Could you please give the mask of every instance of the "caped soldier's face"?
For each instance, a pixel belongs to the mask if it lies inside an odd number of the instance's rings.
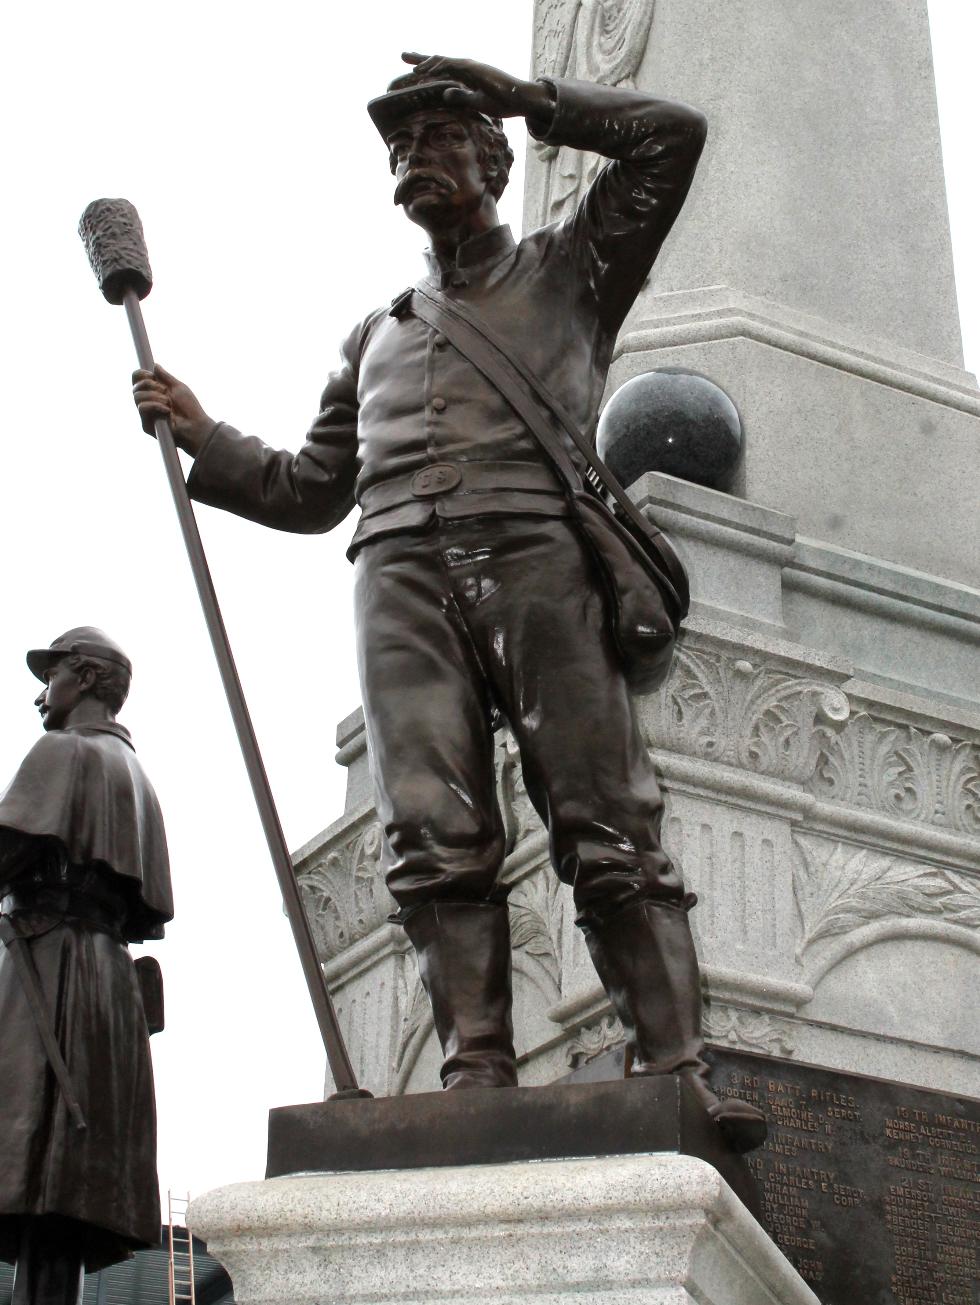
[[[410,115],[387,139],[393,172],[396,179],[394,202],[404,207],[407,216],[428,231],[445,230],[462,226],[468,217],[479,210],[487,194],[489,180],[479,149],[465,122],[448,110],[432,109]]]
[[[85,690],[80,677],[70,668],[65,660],[57,660],[45,674],[45,688],[34,701],[41,715],[43,727],[47,731],[58,730],[63,728],[69,716],[84,695]]]

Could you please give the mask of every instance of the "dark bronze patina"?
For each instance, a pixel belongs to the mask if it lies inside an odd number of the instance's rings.
[[[505,839],[495,796],[492,721],[505,717],[520,747],[527,792],[550,831],[553,868],[572,891],[592,957],[630,1039],[634,1075],[681,1074],[736,1148],[747,1149],[765,1137],[765,1120],[753,1106],[713,1095],[702,1051],[699,973],[687,917],[693,899],[660,846],[661,795],[634,713],[602,578],[564,487],[534,434],[496,384],[438,330],[407,309],[403,293],[351,331],[301,451],[281,452],[208,417],[190,390],[161,369],[136,372],[134,394],[146,429],[168,417],[178,443],[196,459],[188,487],[196,499],[278,529],[315,534],[335,527],[357,502],[362,512],[353,540],[359,667],[389,888],[416,951],[445,1055],[442,1076],[446,1088],[509,1086],[517,1082],[510,1013],[510,941],[505,889],[499,885]],[[684,201],[704,142],[706,122],[696,110],[639,93],[565,80],[527,82],[473,61],[405,55],[414,68],[368,107],[389,152],[396,202],[429,235],[428,272],[417,292],[434,289],[469,312],[560,400],[577,427],[592,431],[616,337]],[[512,157],[499,125],[507,116],[523,117],[539,141],[601,153],[611,160],[569,218],[515,241],[495,211]],[[567,452],[584,477],[579,453]]]
[[[303,1171],[355,1172],[671,1152],[700,1158],[714,1166],[757,1218],[762,1210],[747,1158],[733,1154],[682,1076],[663,1075],[616,1082],[563,1083],[499,1092],[487,1088],[455,1093],[420,1093],[362,1103],[314,1103],[277,1108],[270,1112],[266,1177],[270,1178]]]
[[[128,1257],[132,1249],[158,1244],[160,1227],[154,1098],[148,1036],[163,1023],[159,968],[146,957],[138,971],[126,944],[160,937],[173,912],[165,834],[157,800],[133,750],[129,734],[115,719],[128,691],[132,666],[122,649],[97,628],[79,627],[26,656],[31,671],[46,683],[37,703],[46,729],[0,798],[0,1257],[15,1263],[14,1305],[77,1305],[82,1275]]]

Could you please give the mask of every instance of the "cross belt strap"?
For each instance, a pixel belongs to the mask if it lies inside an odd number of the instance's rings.
[[[647,538],[659,554],[662,571],[661,578],[682,613],[686,612],[688,603],[679,596],[687,593],[686,574],[671,545],[654,523],[641,514],[568,411],[524,361],[509,353],[506,345],[487,324],[463,304],[448,298],[432,285],[416,285],[393,300],[391,315],[397,317],[410,313],[445,336],[458,352],[475,366],[521,418],[538,441],[560,475],[572,497],[583,493],[583,478],[551,421],[557,422],[586,462],[586,478],[595,493],[607,490],[624,516]]]
[[[60,1088],[67,1108],[77,1130],[84,1131],[87,1125],[71,1080],[70,1073],[62,1055],[29,948],[25,939],[20,937],[10,919],[5,915],[0,917],[0,940],[5,946],[16,970],[46,1056]]]

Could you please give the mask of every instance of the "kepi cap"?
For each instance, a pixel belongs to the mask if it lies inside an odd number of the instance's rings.
[[[43,680],[44,674],[57,661],[71,653],[119,664],[132,676],[132,663],[120,646],[100,628],[83,626],[71,629],[54,640],[47,649],[30,649],[26,655],[27,666],[36,677]]]
[[[463,89],[461,82],[450,79],[408,73],[394,79],[385,94],[370,101],[367,106],[367,111],[383,139],[387,141],[388,137],[401,121],[412,114],[425,109],[440,108],[463,115],[480,119],[501,129],[501,120],[465,107],[445,103],[444,94],[449,89]]]

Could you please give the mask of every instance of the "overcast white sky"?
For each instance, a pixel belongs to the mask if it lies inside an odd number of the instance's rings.
[[[341,5],[281,0],[274,6],[226,0],[85,4],[20,5],[5,18],[0,93],[7,136],[4,161],[7,200],[0,211],[5,262],[0,317],[4,364],[0,521],[5,599],[0,636],[0,787],[40,732],[23,651],[79,623],[101,624],[128,648],[137,672],[124,715],[168,820],[178,914],[165,943],[155,945],[167,983],[168,1031],[154,1039],[162,1187],[196,1191],[263,1173],[267,1108],[321,1096],[324,1058],[212,660],[155,445],[140,433],[127,386],[134,360],[123,313],[101,300],[74,229],[88,200],[122,194],[137,203],[147,234],[156,287],[144,307],[156,355],[197,390],[207,410],[290,447],[300,443],[340,340],[355,321],[417,277],[422,234],[393,209],[384,152],[362,107],[397,72],[400,49],[465,53],[522,73],[530,61],[531,0],[495,0],[492,10],[451,0]],[[349,525],[320,539],[277,534],[214,512],[200,512],[205,545],[290,846],[299,846],[342,811],[344,774],[333,762],[335,725],[358,703],[350,621]],[[976,163],[980,13],[962,0],[929,0],[967,367],[980,366],[980,308],[975,241],[980,224]],[[503,219],[520,228],[520,166],[502,207]]]

